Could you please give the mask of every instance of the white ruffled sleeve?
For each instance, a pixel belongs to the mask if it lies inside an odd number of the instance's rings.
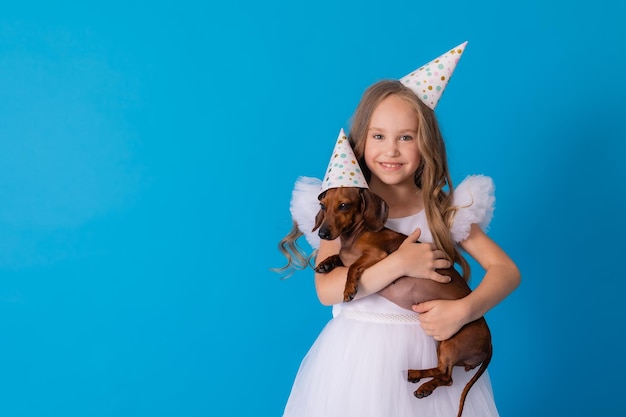
[[[488,230],[489,224],[492,218],[495,205],[495,188],[492,178],[482,175],[473,175],[465,178],[454,190],[454,204],[458,209],[455,216],[451,230],[453,240],[458,243],[464,240],[469,236],[471,224],[478,224],[484,231]]]
[[[322,184],[322,180],[312,177],[306,177],[302,176],[297,179],[293,190],[290,208],[292,218],[298,225],[299,230],[303,233],[308,243],[315,249],[319,248],[320,239],[317,233],[312,232],[315,222],[315,218],[319,210],[319,203],[318,196],[320,192]]]

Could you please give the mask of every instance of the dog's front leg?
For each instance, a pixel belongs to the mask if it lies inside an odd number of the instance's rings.
[[[349,302],[355,298],[358,288],[358,283],[364,271],[386,257],[387,253],[383,251],[370,251],[362,253],[364,254],[360,257],[349,267],[347,277],[346,284],[344,290],[344,302]]]
[[[332,255],[328,257],[318,264],[314,270],[318,273],[327,273],[339,266],[344,266],[344,265],[339,255]]]

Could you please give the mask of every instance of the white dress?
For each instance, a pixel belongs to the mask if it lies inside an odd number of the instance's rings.
[[[418,314],[400,307],[376,294],[333,306],[333,317],[324,328],[301,363],[282,417],[452,417],[457,415],[461,393],[466,384],[478,368],[467,372],[461,367],[454,367],[452,385],[439,387],[427,398],[417,399],[413,393],[427,379],[415,384],[407,381],[407,370],[432,368],[437,365],[436,341],[424,333],[418,322]],[[457,242],[467,237],[471,223],[476,223],[486,228],[492,216],[494,203],[493,184],[490,178],[482,176],[472,176],[465,179],[455,190],[455,205],[463,206],[455,218],[452,235]],[[304,233],[307,240],[315,249],[319,243],[319,238],[310,232],[318,205],[317,199],[320,183],[317,179],[301,177],[296,184],[291,205],[292,214]],[[463,411],[462,417],[481,417],[498,416],[488,372],[485,372],[468,392]],[[400,219],[390,219],[386,226],[409,235],[417,226],[422,230],[420,241],[431,242],[431,235],[423,212]]]

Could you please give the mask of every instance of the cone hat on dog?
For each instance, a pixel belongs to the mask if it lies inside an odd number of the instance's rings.
[[[401,82],[415,92],[420,99],[429,107],[434,110],[438,103],[457,65],[468,42],[466,41],[416,70],[400,79]]]
[[[356,157],[347,137],[342,129],[341,129],[330,160],[321,188],[320,193],[332,188],[348,187],[369,188],[366,180],[362,172]]]

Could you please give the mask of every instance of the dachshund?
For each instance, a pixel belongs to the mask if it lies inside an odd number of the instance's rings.
[[[313,231],[318,230],[318,234],[321,239],[330,240],[340,238],[341,245],[340,252],[321,261],[314,269],[319,273],[327,273],[339,266],[348,266],[347,280],[344,291],[344,301],[348,302],[354,299],[357,292],[359,279],[363,271],[384,258],[397,249],[408,236],[384,227],[388,214],[388,206],[384,200],[367,188],[347,187],[327,189],[318,198],[320,202],[320,209],[316,216]],[[437,368],[408,371],[408,381],[415,383],[424,378],[433,378],[422,385],[413,393],[418,398],[428,397],[437,387],[452,384],[452,370],[454,366],[463,366],[467,372],[481,364],[476,373],[466,385],[461,395],[458,417],[462,414],[466,397],[472,386],[485,371],[492,357],[492,347],[490,331],[485,319],[482,317],[467,324],[449,339],[439,342],[437,350],[438,360]],[[431,279],[400,278],[402,286],[390,285],[379,293],[403,308],[410,309],[412,305],[435,299],[453,300],[461,298],[469,294],[471,290],[467,283],[454,267],[436,270],[452,279],[449,283],[440,283]],[[394,290],[387,290],[393,287],[399,288]]]

